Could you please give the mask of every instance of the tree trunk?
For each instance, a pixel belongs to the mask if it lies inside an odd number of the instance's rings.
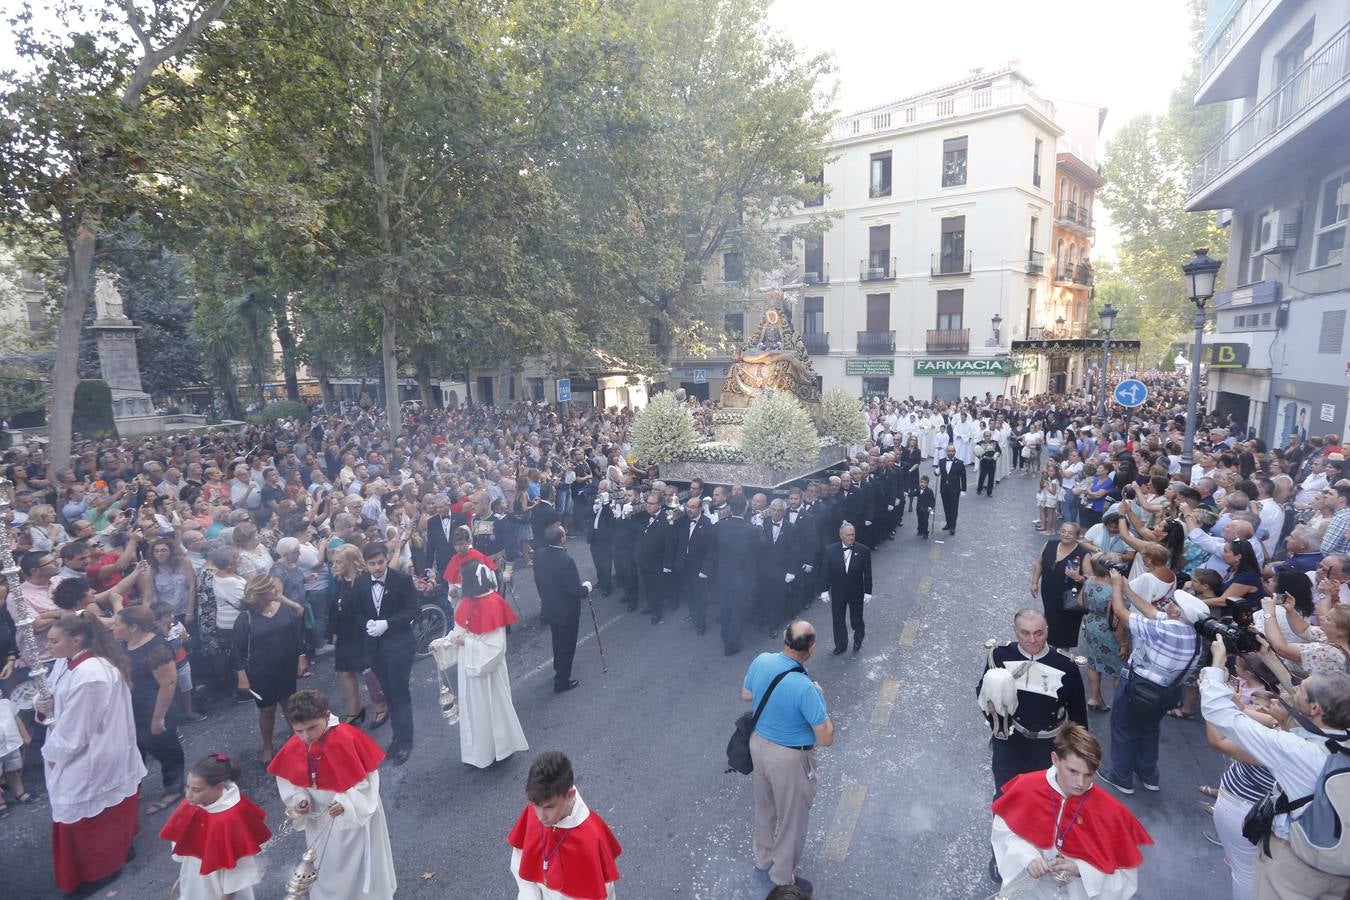
[[[83,219],[66,241],[68,253],[67,284],[59,322],[56,355],[51,375],[52,405],[49,427],[48,457],[52,471],[56,472],[70,467],[74,394],[78,378],[78,354],[83,318],[91,290],[96,230]]]
[[[388,261],[393,258],[393,239],[389,210],[388,165],[384,152],[382,126],[382,65],[377,65],[373,74],[373,89],[371,98],[369,127],[372,145],[372,162],[377,222],[385,258],[383,277],[380,284],[382,321],[381,326],[381,347],[382,371],[386,389],[385,408],[388,432],[388,448],[391,464],[397,463],[393,458],[395,444],[401,433],[401,411],[399,402],[396,339],[396,312],[392,272]]]
[[[436,408],[441,405],[435,402],[431,380],[431,369],[429,361],[415,355],[414,359],[417,382],[424,412]]]
[[[301,400],[296,367],[295,343],[289,320],[288,305],[283,297],[279,297],[274,300],[277,337],[281,349],[286,395],[289,400],[297,402]]]
[[[320,389],[325,411],[329,415],[335,414],[337,409],[336,396],[326,367],[316,367],[316,375]]]

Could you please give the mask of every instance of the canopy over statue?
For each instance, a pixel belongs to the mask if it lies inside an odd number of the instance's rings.
[[[796,396],[819,422],[821,394],[810,358],[798,336],[783,305],[783,291],[770,291],[768,297],[768,303],[758,327],[745,345],[734,353],[720,400],[723,408],[748,408],[752,401],[768,391],[782,391]]]

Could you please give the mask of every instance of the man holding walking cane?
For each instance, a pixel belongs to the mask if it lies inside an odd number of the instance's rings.
[[[541,604],[542,619],[550,626],[554,661],[554,693],[562,693],[578,687],[579,681],[570,677],[578,636],[581,600],[590,596],[591,584],[580,580],[576,565],[564,548],[567,537],[566,528],[559,522],[554,522],[545,529],[543,536],[548,546],[535,557],[534,576]]]

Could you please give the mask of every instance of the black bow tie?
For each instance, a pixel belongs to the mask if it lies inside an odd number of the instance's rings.
[[[372,586],[377,585],[382,587],[386,584],[383,579],[372,579]]]

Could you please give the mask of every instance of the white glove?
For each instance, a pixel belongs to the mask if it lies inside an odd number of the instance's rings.
[[[961,491],[959,496],[964,497],[967,495],[967,491]]]
[[[582,586],[588,594],[592,591],[592,583],[589,581],[583,581]]]
[[[669,568],[663,568],[662,570],[663,574],[667,574],[671,573],[672,570]]]
[[[863,596],[863,600],[864,604],[870,603],[873,595],[869,593],[865,593]]]
[[[803,565],[802,568],[804,573],[809,574],[813,571],[813,566],[809,565]]]
[[[367,620],[366,625],[366,632],[369,637],[376,638],[384,634],[388,629],[388,622],[385,620]]]
[[[633,507],[631,503],[625,503],[622,509],[622,516],[625,517],[632,515]]]
[[[888,504],[887,508],[889,512],[890,511],[893,511],[895,507],[895,504]]]
[[[706,580],[708,576],[704,573],[703,572],[699,572],[698,574],[698,578]]]
[[[791,584],[795,579],[795,575],[786,572],[785,577],[785,583]]]
[[[865,520],[865,526],[871,526],[872,524],[873,523],[869,520]]]
[[[820,598],[823,603],[829,604],[830,600],[830,595],[828,591],[820,593]]]

